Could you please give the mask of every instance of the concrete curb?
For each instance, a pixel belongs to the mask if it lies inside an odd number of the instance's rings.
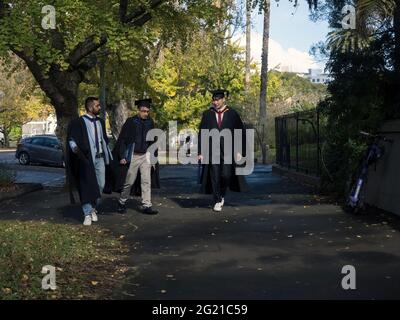
[[[29,165],[24,166],[17,163],[15,164],[6,164],[8,163],[0,165],[4,168],[4,169],[18,171],[42,171],[57,172],[61,170],[64,170],[65,172],[65,168],[61,167],[51,166]]]
[[[42,184],[34,183],[19,183],[15,185],[19,186],[18,190],[13,191],[6,194],[0,194],[0,202],[7,200],[13,199],[26,194],[44,189]]]
[[[272,165],[272,172],[289,178],[294,180],[299,183],[314,187],[318,189],[318,191],[321,187],[321,179],[318,177],[309,175],[296,171],[281,166],[279,165],[276,164]]]

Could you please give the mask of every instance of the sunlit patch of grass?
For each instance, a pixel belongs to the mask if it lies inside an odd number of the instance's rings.
[[[1,221],[0,226],[0,299],[81,299],[110,298],[113,289],[120,280],[126,270],[121,261],[127,249],[123,243],[104,230],[95,226],[87,227],[62,224],[55,224],[43,221]],[[42,266],[50,265],[56,267],[56,281],[57,289],[48,291],[42,290],[42,279],[45,275],[41,273]]]

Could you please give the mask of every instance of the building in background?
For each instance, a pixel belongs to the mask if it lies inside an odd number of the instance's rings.
[[[39,120],[31,121],[27,123],[22,126],[22,138],[34,135],[45,134],[55,134],[56,127],[57,125],[57,121],[55,115],[51,114],[47,118],[43,120]]]
[[[303,73],[295,72],[292,66],[290,66],[279,64],[272,69],[280,72],[294,73],[301,77],[309,80],[310,82],[318,84],[327,84],[330,80],[331,82],[332,78],[329,73],[324,73],[322,69],[308,69],[308,73]]]
[[[318,84],[325,84],[332,80],[330,74],[326,73],[324,73],[322,69],[309,69],[308,73],[298,73],[299,76],[305,78],[307,78],[310,82]]]

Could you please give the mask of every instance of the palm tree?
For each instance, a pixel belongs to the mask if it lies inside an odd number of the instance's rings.
[[[267,98],[268,76],[268,57],[269,47],[270,25],[270,14],[271,0],[259,0],[254,2],[254,4],[259,3],[260,7],[264,14],[263,33],[262,57],[261,74],[260,97],[260,106],[259,110],[260,112],[258,125],[256,126],[256,130],[257,138],[261,147],[262,157],[262,162],[264,165],[267,161],[266,129],[267,117]],[[317,4],[317,0],[306,0],[309,5],[310,9],[316,8]],[[298,0],[294,0],[294,6],[298,6]]]
[[[267,97],[268,75],[268,60],[270,25],[270,0],[264,0],[262,4],[262,8],[264,13],[263,36],[262,56],[261,75],[260,98],[260,113],[258,129],[260,131],[257,133],[259,141],[261,145],[262,159],[262,163],[265,164],[267,160],[266,130],[267,114]]]
[[[247,93],[249,91],[250,83],[250,73],[251,53],[251,21],[252,5],[251,0],[246,0],[246,63],[245,84],[245,89]]]
[[[353,51],[367,49],[370,44],[382,31],[385,27],[385,22],[392,21],[395,42],[393,58],[394,58],[395,84],[395,88],[400,88],[400,0],[358,0],[356,3],[356,29],[336,29],[328,34],[328,47],[330,50]],[[395,92],[395,98],[396,108],[400,115],[400,91]]]
[[[356,29],[348,29],[338,28],[332,31],[328,35],[328,46],[330,50],[352,51],[364,49],[368,48],[371,42],[382,30],[381,30],[384,26],[383,22],[388,19],[392,19],[394,17],[395,9],[395,0],[359,0],[356,4]]]

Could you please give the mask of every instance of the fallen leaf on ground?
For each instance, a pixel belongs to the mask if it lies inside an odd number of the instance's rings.
[[[11,294],[12,290],[9,288],[2,288],[3,293],[6,294]]]

